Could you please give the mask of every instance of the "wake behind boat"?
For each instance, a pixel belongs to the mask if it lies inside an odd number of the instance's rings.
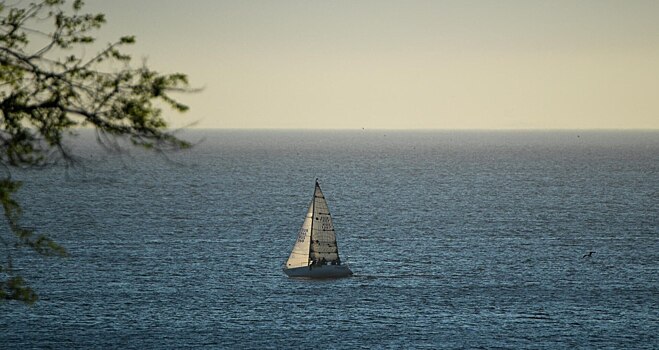
[[[304,221],[298,234],[296,242],[283,270],[289,277],[324,278],[335,278],[351,276],[352,272],[346,265],[342,265],[339,256],[335,232],[327,203],[316,179],[314,194]]]

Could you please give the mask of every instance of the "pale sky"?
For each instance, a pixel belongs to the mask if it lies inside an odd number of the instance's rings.
[[[533,1],[529,0],[383,1],[332,1],[104,0],[87,0],[86,11],[105,13],[108,22],[98,35],[102,43],[123,35],[136,35],[137,43],[132,51],[137,64],[145,57],[149,65],[163,72],[187,72],[193,85],[205,89],[199,93],[180,97],[192,110],[182,115],[166,112],[169,120],[178,127],[197,121],[197,128],[392,129],[659,129],[659,1],[607,0]]]

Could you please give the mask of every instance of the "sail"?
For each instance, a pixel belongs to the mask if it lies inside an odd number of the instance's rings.
[[[313,200],[309,207],[309,208],[302,226],[298,234],[296,242],[287,262],[287,268],[292,268],[304,266],[309,266],[310,238],[311,234],[312,218],[314,207]]]
[[[291,277],[322,278],[332,278],[347,277],[353,274],[346,264],[341,264],[339,257],[336,236],[327,203],[319,185],[316,181],[313,197],[292,251],[283,270],[285,274]]]
[[[309,256],[312,261],[339,262],[338,250],[335,232],[327,203],[318,183],[316,182],[311,208],[313,212],[313,221],[311,227],[311,244],[309,248]]]

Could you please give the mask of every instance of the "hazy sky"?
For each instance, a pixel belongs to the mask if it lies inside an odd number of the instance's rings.
[[[203,92],[181,97],[192,109],[181,117],[169,112],[176,127],[198,121],[197,127],[228,128],[281,128],[492,129],[547,128],[624,128],[659,129],[659,1],[607,0],[533,1],[529,0],[459,1],[325,1],[111,0],[87,0],[87,11],[105,13],[109,22],[99,35],[103,43],[124,34],[136,34],[135,59],[147,58],[150,65],[164,72],[186,72],[195,86],[204,87]]]

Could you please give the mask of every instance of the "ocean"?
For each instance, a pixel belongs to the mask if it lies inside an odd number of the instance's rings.
[[[184,131],[182,137],[196,144],[192,149],[162,155],[133,149],[121,154],[98,146],[86,132],[69,144],[82,161],[73,168],[62,164],[43,169],[12,170],[12,177],[25,183],[19,193],[24,224],[50,236],[67,248],[70,258],[41,257],[24,250],[13,255],[14,263],[41,297],[33,307],[11,302],[0,303],[0,349],[317,349],[659,349],[659,131],[303,131]],[[318,178],[333,216],[341,258],[356,274],[351,278],[319,281],[289,279],[281,271],[294,243]]]

